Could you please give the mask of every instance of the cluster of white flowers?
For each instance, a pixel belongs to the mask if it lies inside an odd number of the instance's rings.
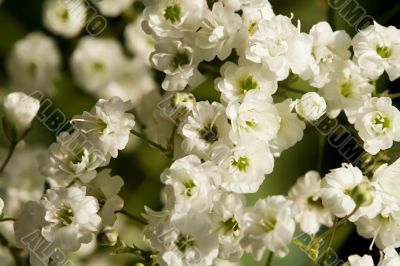
[[[147,141],[174,161],[161,175],[163,209],[155,211],[145,206],[144,239],[150,244],[155,262],[162,266],[208,266],[222,260],[238,262],[246,252],[260,262],[267,250],[278,257],[285,257],[295,237],[296,227],[311,237],[311,248],[319,248],[322,227],[333,228],[344,222],[354,223],[359,235],[372,241],[383,253],[380,266],[400,265],[400,257],[394,249],[400,247],[400,159],[376,166],[372,173],[348,162],[324,175],[312,170],[298,179],[286,195],[267,196],[250,205],[246,201],[246,194],[258,192],[265,179],[273,172],[276,158],[303,139],[305,128],[321,121],[324,115],[334,120],[343,110],[343,117],[359,136],[367,153],[374,156],[400,142],[400,111],[393,105],[389,94],[378,92],[377,81],[385,72],[391,82],[400,77],[400,30],[375,23],[360,31],[352,39],[345,31],[333,31],[328,22],[318,22],[307,34],[289,17],[275,14],[268,0],[143,0],[145,7],[143,14],[127,25],[123,33],[127,50],[116,39],[84,36],[77,41],[69,62],[72,76],[79,87],[99,99],[92,109],[72,118],[70,130],[62,132],[40,159],[41,179],[29,195],[18,200],[18,207],[13,206],[8,199],[19,193],[19,187],[9,180],[25,173],[4,174],[11,176],[4,181],[7,191],[0,193],[6,204],[0,199],[0,215],[3,209],[10,216],[20,213],[14,225],[16,245],[30,253],[30,262],[34,266],[62,263],[58,252],[66,253],[76,251],[93,240],[95,235],[115,224],[117,212],[122,210],[124,202],[118,194],[124,184],[122,177],[112,175],[112,169],[106,168],[128,145],[131,132]],[[51,94],[60,75],[61,57],[55,42],[43,33],[36,32],[17,42],[11,53],[7,66],[14,89],[31,92],[39,89]],[[8,94],[4,101],[4,130],[14,148],[28,133],[40,108],[40,101],[21,92]],[[48,0],[44,2],[43,22],[49,31],[66,38],[76,37],[83,29],[87,11],[84,1],[60,1]],[[105,0],[93,2],[104,16],[115,17],[132,7],[134,0]],[[220,97],[219,101],[196,100],[195,91],[209,76],[216,77],[213,84]],[[34,252],[26,238],[33,235],[55,252],[44,259]],[[344,265],[375,265],[371,256],[352,255]],[[151,67],[163,73],[162,93],[152,75]],[[292,87],[299,78],[313,89],[303,91]],[[133,108],[144,133],[133,131],[136,124]],[[286,97],[288,92],[294,91],[301,97]],[[114,246],[119,240],[115,235],[109,234]]]

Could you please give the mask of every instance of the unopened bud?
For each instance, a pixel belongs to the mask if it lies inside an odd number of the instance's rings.
[[[363,207],[368,206],[372,204],[374,199],[373,194],[375,190],[373,186],[372,186],[367,182],[363,182],[354,188],[352,192],[351,191],[351,196],[354,201],[358,207]]]
[[[118,232],[112,228],[106,227],[98,236],[98,241],[100,245],[110,246],[114,246],[117,244],[118,240]]]

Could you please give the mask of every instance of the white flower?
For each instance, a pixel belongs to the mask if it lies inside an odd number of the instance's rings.
[[[321,195],[323,206],[332,212],[336,217],[343,217],[353,213],[356,208],[358,208],[357,212],[353,214],[357,217],[362,216],[362,214],[368,215],[371,219],[375,216],[379,210],[375,208],[374,202],[379,200],[374,200],[375,193],[375,188],[370,184],[368,180],[362,173],[360,169],[349,164],[342,164],[342,167],[334,169],[324,177],[321,183]]]
[[[399,62],[400,58],[400,30],[394,27],[395,26],[384,27],[375,22],[374,24],[359,32],[353,39],[352,43],[354,52],[355,60],[361,68],[366,76],[372,80],[376,80],[386,71],[391,81],[392,81],[400,77],[400,66]]]
[[[289,251],[288,245],[291,241],[295,230],[295,222],[293,218],[293,209],[292,202],[281,196],[273,196],[268,198],[258,200],[255,204],[245,215],[246,224],[245,231],[245,235],[241,243],[246,252],[252,253],[259,262],[267,249],[271,251],[278,257],[284,257]]]
[[[393,145],[393,141],[400,141],[400,113],[398,109],[392,105],[391,99],[387,97],[382,97],[378,98],[372,98],[364,103],[364,106],[357,116],[354,125],[360,137],[364,142],[364,149],[369,153],[373,155],[377,154],[381,150],[389,149]]]
[[[118,194],[124,184],[123,179],[119,176],[110,176],[111,169],[103,169],[87,186],[87,195],[91,196],[96,197],[99,203],[100,207],[99,215],[102,221],[102,227],[111,226],[113,225],[116,219],[116,215],[115,213],[123,208],[124,202],[122,198],[118,196]]]
[[[47,0],[44,4],[43,11],[43,20],[44,26],[48,29],[53,33],[60,35],[66,38],[71,38],[77,36],[81,31],[86,22],[87,8],[84,4],[82,0],[74,1],[68,1],[64,0],[58,1],[51,0]]]
[[[373,90],[373,85],[362,75],[359,67],[350,60],[345,63],[343,68],[333,73],[332,81],[325,86],[320,90],[322,95],[326,101],[327,105],[327,113],[330,118],[336,118],[343,109],[350,123],[354,123],[355,117],[361,109],[365,101],[369,99]]]
[[[280,103],[275,104],[275,106],[278,111],[280,119],[281,117],[279,130],[276,137],[269,142],[270,149],[274,156],[280,156],[281,152],[291,147],[303,138],[304,133],[303,133],[306,127],[305,123],[298,118],[297,114],[291,112],[293,103],[291,99],[287,99]]]
[[[373,181],[377,183],[381,189],[379,192],[388,200],[395,204],[394,208],[400,208],[400,180],[398,177],[400,173],[400,159],[397,159],[395,162],[389,165],[388,164],[384,164],[377,169],[374,173],[373,177]]]
[[[204,12],[207,8],[206,1],[180,0],[158,0],[154,1],[145,1],[146,9],[143,11],[144,19],[143,29],[148,33],[153,35],[156,39],[160,37],[164,38],[167,37],[180,38],[184,36],[186,32],[197,30],[200,25]]]
[[[133,3],[136,0],[103,0],[101,1],[94,1],[94,3],[100,11],[100,12],[106,16],[113,17],[115,17],[121,14],[124,10],[129,8]]]
[[[219,164],[222,174],[220,187],[225,190],[240,193],[256,193],[265,179],[265,175],[269,174],[273,171],[274,163],[273,157],[266,143],[260,140],[252,138],[250,136],[246,136],[239,139],[236,145],[225,155],[221,158]]]
[[[72,187],[70,188],[63,188],[48,190],[41,202],[44,207],[46,212],[44,217],[47,224],[41,228],[42,234],[46,240],[54,244],[64,250],[68,250],[75,251],[79,249],[82,243],[89,243],[92,238],[92,234],[98,230],[101,224],[101,219],[97,214],[99,207],[96,197],[86,196],[86,187],[78,188]]]
[[[133,54],[147,64],[150,65],[149,59],[151,54],[155,48],[156,41],[153,37],[149,35],[144,32],[141,25],[143,22],[143,17],[139,16],[134,22],[129,23],[126,27],[124,31],[125,42],[128,49]]]
[[[331,79],[335,72],[339,70],[344,62],[349,59],[351,54],[348,49],[351,43],[351,37],[344,31],[337,31],[333,32],[331,26],[326,22],[319,22],[311,28],[309,36],[310,36],[313,42],[312,53],[312,60],[306,72],[301,74],[301,78],[309,81],[312,86],[319,88],[324,87]]]
[[[146,239],[150,240],[151,246],[160,252],[157,258],[160,266],[193,266],[212,265],[214,260],[218,255],[218,237],[212,229],[210,221],[206,213],[200,213],[196,211],[192,211],[183,217],[178,219],[172,220],[168,217],[168,213],[163,212],[159,213],[148,210],[146,217],[149,222],[145,229],[145,233]]]
[[[209,207],[211,202],[210,195],[212,193],[211,184],[213,176],[212,175],[213,171],[205,165],[202,165],[200,159],[192,154],[188,156],[177,160],[167,169],[161,174],[161,181],[168,186],[166,186],[166,192],[168,200],[167,204],[167,208],[173,208],[175,212],[173,213],[178,216],[185,216],[187,212],[191,209],[201,212],[207,210]]]
[[[317,120],[325,114],[326,110],[326,103],[323,97],[319,96],[317,93],[313,92],[308,92],[301,97],[301,99],[296,102],[295,103],[295,109],[298,115],[304,119],[304,120],[312,122]]]
[[[162,89],[169,91],[179,91],[184,89],[188,85],[195,86],[201,83],[203,79],[201,74],[197,69],[198,62],[196,58],[192,47],[189,46],[181,41],[174,41],[170,39],[164,39],[157,43],[155,52],[152,53],[150,59],[153,67],[164,72],[166,76],[162,84]]]
[[[277,82],[266,79],[262,68],[260,68],[260,65],[250,63],[240,64],[239,66],[231,62],[226,62],[221,68],[222,78],[218,78],[216,81],[216,86],[221,93],[221,100],[225,103],[229,103],[233,101],[242,101],[247,92],[253,90],[260,91],[264,93],[269,96],[275,93],[277,89]]]
[[[4,202],[2,198],[0,198],[0,217],[2,217],[3,216]]]
[[[317,234],[322,224],[328,227],[332,226],[333,222],[332,215],[329,210],[325,209],[322,204],[321,197],[321,187],[320,189],[321,178],[318,172],[312,171],[308,171],[304,176],[299,178],[294,186],[288,191],[288,198],[292,200],[299,210],[295,217],[296,222],[298,223],[302,231],[309,234]]]
[[[275,75],[277,80],[283,80],[287,78],[291,69],[294,74],[299,74],[304,72],[309,64],[311,57],[312,39],[306,34],[301,32],[292,24],[291,19],[285,16],[279,15],[267,20],[263,20],[258,23],[254,31],[254,34],[249,37],[249,44],[246,53],[246,58],[257,63],[262,63]]]
[[[97,149],[80,131],[70,134],[63,131],[57,138],[57,142],[52,144],[49,148],[47,159],[43,163],[42,170],[46,176],[51,181],[53,186],[67,186],[78,177],[82,182],[87,183],[94,179],[97,173],[96,169],[106,165],[109,163],[109,156],[104,155],[102,151]]]
[[[217,2],[212,6],[212,11],[206,10],[200,29],[195,33],[195,44],[201,49],[200,54],[207,61],[212,61],[216,56],[221,60],[225,60],[231,53],[237,42],[236,40],[237,34],[241,26],[242,21],[239,15],[235,13],[233,9],[226,7],[221,2]]]
[[[113,39],[109,39],[90,37],[84,37],[79,40],[78,44],[71,57],[70,62],[70,67],[75,78],[79,85],[90,92],[93,92],[105,86],[110,82],[117,78],[120,74],[122,69],[124,69],[126,61],[120,43]]]
[[[135,124],[134,116],[126,111],[132,108],[130,102],[123,102],[119,97],[114,97],[109,100],[100,99],[92,109],[90,112],[85,112],[80,116],[76,116],[71,120],[82,133],[88,136],[88,137],[99,150],[103,151],[105,155],[110,154],[114,159],[118,154],[118,150],[121,150],[125,148],[128,142],[130,133]]]
[[[358,255],[352,255],[348,257],[348,262],[344,263],[343,266],[375,266],[373,259],[371,256],[367,255],[362,256],[362,257]]]
[[[25,94],[21,92],[14,92],[9,94],[5,97],[3,105],[4,109],[5,121],[5,128],[4,128],[9,139],[14,142],[21,140],[30,128],[33,120],[37,114],[40,108],[40,101]]]
[[[243,250],[240,245],[240,241],[244,235],[244,219],[245,197],[237,194],[219,193],[215,195],[213,202],[213,207],[210,214],[211,221],[215,231],[218,235],[220,245],[219,250],[219,258],[220,258],[232,261],[237,261],[243,256]]]
[[[245,135],[250,135],[263,141],[268,141],[273,139],[276,137],[279,130],[281,120],[278,112],[275,106],[271,103],[272,99],[264,94],[256,91],[249,91],[245,96],[241,103],[237,101],[230,103],[227,108],[226,111],[228,117],[231,121],[232,130],[231,131],[231,138],[235,140]]]
[[[384,256],[383,260],[380,265],[381,266],[393,266],[400,265],[400,256],[394,248],[386,248],[384,251]]]
[[[49,93],[54,90],[53,82],[60,76],[61,56],[54,40],[39,32],[32,32],[23,39],[16,42],[7,63],[7,68],[14,87],[18,90],[22,90],[26,92],[33,92],[37,90],[41,90]]]
[[[192,153],[197,155],[202,158],[206,158],[210,156],[210,154],[214,148],[220,145],[230,145],[229,134],[229,123],[224,111],[224,107],[219,103],[215,102],[211,103],[204,101],[196,104],[191,114],[181,126],[180,133],[183,137],[182,148],[188,154]]]

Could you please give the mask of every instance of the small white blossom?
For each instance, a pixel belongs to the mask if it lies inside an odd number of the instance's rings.
[[[71,38],[76,36],[80,33],[86,22],[87,8],[84,4],[82,0],[74,1],[70,1],[62,0],[60,1],[48,0],[44,3],[43,12],[43,20],[44,26],[52,32],[56,34],[60,35],[66,38]]]
[[[302,231],[309,234],[316,234],[322,225],[329,227],[333,225],[333,217],[329,210],[325,209],[322,204],[321,195],[322,194],[320,186],[321,178],[318,172],[312,171],[308,171],[304,176],[299,178],[294,186],[288,191],[288,198],[292,200],[299,210],[295,217],[296,222],[298,223]]]
[[[265,179],[265,175],[269,174],[273,171],[274,163],[274,159],[266,143],[260,140],[245,136],[239,139],[234,148],[233,148],[224,156],[220,160],[219,165],[222,171],[221,181],[220,185],[222,189],[238,193],[256,193]]]
[[[321,89],[321,94],[327,102],[327,113],[330,118],[336,118],[343,109],[350,123],[354,123],[355,117],[361,110],[364,104],[371,96],[373,89],[373,85],[362,75],[359,67],[351,61],[347,61],[342,69],[337,71],[333,74],[332,81]]]
[[[344,263],[343,266],[375,266],[373,259],[371,256],[367,255],[362,256],[362,257],[358,255],[352,255],[348,257],[348,262]]]
[[[349,59],[351,54],[349,50],[351,39],[349,35],[344,31],[333,31],[330,25],[326,22],[319,22],[311,28],[309,36],[311,37],[313,42],[312,53],[312,61],[307,70],[301,75],[302,79],[309,81],[312,86],[319,88],[324,87],[331,79],[335,72],[339,70],[344,62]]]
[[[222,93],[221,98],[222,101],[227,104],[233,101],[242,101],[247,92],[253,90],[260,91],[264,93],[269,96],[275,93],[277,89],[277,82],[266,79],[263,70],[259,65],[250,63],[240,64],[239,66],[231,62],[226,62],[221,68],[222,78],[218,78],[215,83],[217,88]]]
[[[89,139],[92,140],[95,147],[104,152],[105,155],[110,154],[114,159],[118,154],[118,150],[124,149],[128,143],[130,132],[133,128],[135,124],[134,116],[126,111],[131,110],[131,104],[128,102],[123,102],[119,97],[114,97],[109,100],[100,99],[92,109],[90,112],[84,112],[81,116],[76,116],[71,120],[80,132],[88,136]]]
[[[276,137],[272,139],[269,143],[270,148],[274,156],[280,156],[281,152],[291,147],[303,138],[306,126],[304,122],[300,120],[297,114],[292,112],[292,107],[293,103],[291,99],[288,99],[280,103],[275,104],[275,106],[278,111],[280,119],[281,117],[279,130]]]
[[[224,107],[219,103],[215,102],[211,103],[204,101],[196,104],[192,112],[192,113],[182,125],[180,132],[183,138],[182,147],[186,154],[193,153],[204,159],[209,156],[214,148],[220,145],[230,145],[229,134],[229,123],[224,111]]]
[[[289,251],[288,245],[291,241],[295,230],[295,225],[292,201],[288,200],[282,196],[273,196],[268,198],[258,200],[254,206],[245,215],[246,224],[245,231],[245,236],[242,241],[242,245],[246,252],[252,253],[259,262],[267,249],[271,251],[278,257],[284,257]]]
[[[56,43],[53,39],[40,32],[32,32],[24,38],[16,42],[11,52],[11,54],[7,63],[7,69],[11,79],[13,87],[18,90],[29,92],[40,90],[49,93],[54,92],[54,81],[60,76],[61,56]]]
[[[206,61],[212,61],[216,56],[221,60],[225,60],[231,53],[237,42],[236,38],[242,21],[239,15],[235,13],[233,9],[225,6],[221,2],[217,2],[212,6],[212,11],[206,10],[200,29],[196,33],[195,44],[201,49],[200,53]]]
[[[9,133],[7,135],[11,141],[16,141],[21,140],[30,128],[33,120],[37,114],[40,108],[40,101],[25,94],[21,92],[14,92],[9,94],[5,97],[3,105],[4,109],[5,121],[5,131]]]
[[[301,99],[296,101],[295,104],[295,109],[298,115],[304,119],[304,120],[312,122],[317,120],[325,114],[326,110],[326,103],[323,97],[319,96],[317,93],[313,92],[308,92],[301,97]]]
[[[381,266],[393,266],[400,265],[400,256],[394,248],[386,248],[384,251],[384,256],[383,260],[380,265]]]
[[[275,138],[279,130],[281,120],[277,108],[271,103],[272,99],[264,94],[256,91],[249,91],[245,96],[241,103],[237,101],[230,103],[227,108],[226,111],[228,117],[231,121],[232,130],[231,131],[231,137],[234,141],[245,135],[250,135],[263,141],[269,141]]]
[[[92,239],[92,233],[97,231],[99,228],[101,223],[101,219],[97,214],[99,207],[96,197],[86,196],[86,187],[78,188],[70,187],[72,188],[61,188],[47,191],[41,202],[45,209],[45,214],[44,218],[47,224],[41,228],[42,234],[46,240],[54,244],[64,250],[68,250],[75,251],[79,249],[82,243],[89,243]]]
[[[253,34],[249,37],[249,44],[245,54],[247,59],[257,63],[262,63],[275,75],[277,80],[283,80],[287,78],[290,70],[294,73],[297,74],[303,73],[307,68],[311,59],[312,41],[310,37],[304,33],[300,33],[300,30],[293,25],[290,18],[280,15],[279,15],[267,20],[265,19],[259,22],[256,27]]]
[[[364,149],[369,153],[373,155],[377,154],[381,150],[385,150],[391,148],[393,144],[393,141],[400,141],[400,113],[398,109],[392,105],[391,99],[387,97],[381,97],[379,98],[372,98],[364,103],[364,105],[362,109],[356,117],[355,123],[354,125],[360,137],[364,142]]]
[[[355,60],[363,71],[364,75],[373,80],[376,80],[386,71],[391,81],[392,81],[400,77],[400,66],[399,62],[400,58],[400,30],[394,27],[395,26],[384,27],[375,22],[374,24],[359,32],[353,39],[352,43],[354,52]]]

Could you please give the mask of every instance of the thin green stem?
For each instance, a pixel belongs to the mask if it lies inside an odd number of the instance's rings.
[[[121,210],[116,213],[120,213],[137,222],[144,225],[147,225],[147,222],[143,219],[142,218],[132,214],[127,211],[123,209]]]
[[[8,152],[7,156],[0,169],[0,174],[2,173],[9,162],[14,152],[17,145],[17,143],[11,143],[11,145]]]
[[[267,259],[266,266],[271,266],[274,255],[272,251],[270,251]]]
[[[136,136],[140,138],[152,146],[158,149],[162,152],[166,154],[168,151],[169,150],[156,143],[150,140],[143,134],[134,130],[131,130],[131,133]]]
[[[393,94],[389,94],[388,96],[392,99],[400,98],[400,93],[397,93]]]
[[[373,87],[372,96],[375,97],[377,96],[377,80],[373,80],[375,81],[372,81]]]

